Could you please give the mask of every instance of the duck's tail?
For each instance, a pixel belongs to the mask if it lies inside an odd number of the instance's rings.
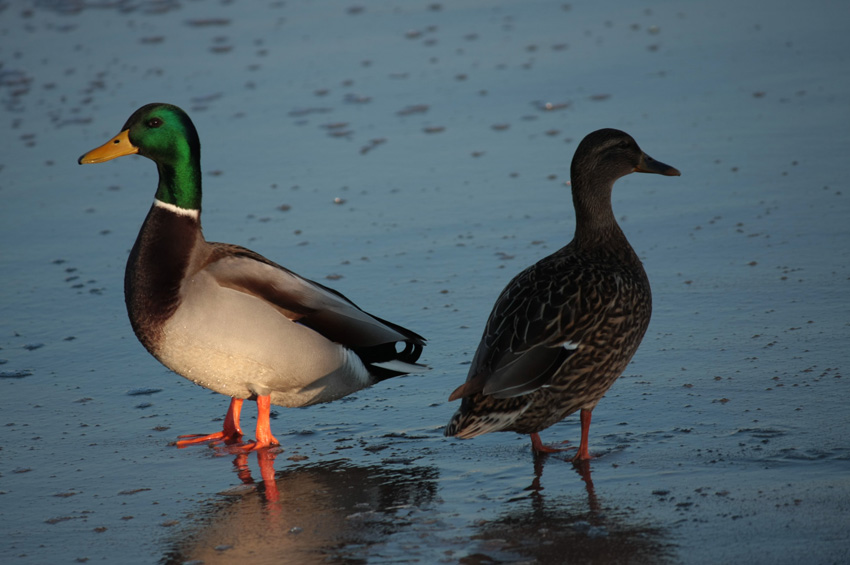
[[[465,398],[461,406],[455,413],[446,427],[444,433],[448,437],[456,437],[462,439],[468,439],[491,432],[504,431],[510,430],[515,421],[524,413],[529,405],[521,406],[513,410],[503,411],[491,410],[476,408],[473,402],[473,398]]]
[[[428,366],[417,362],[422,353],[426,340],[421,336],[407,329],[383,320],[379,320],[408,338],[403,341],[392,342],[369,347],[358,347],[352,348],[367,368],[369,372],[377,382],[397,376],[431,370]]]

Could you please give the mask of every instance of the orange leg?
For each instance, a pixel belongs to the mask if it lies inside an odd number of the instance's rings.
[[[176,444],[178,448],[184,448],[190,445],[207,442],[218,442],[233,443],[239,441],[243,434],[239,423],[243,400],[244,399],[232,398],[229,408],[226,415],[222,431],[207,435],[201,435],[199,434],[178,436],[181,438],[187,438],[179,440]]]
[[[551,446],[547,446],[543,444],[541,439],[538,433],[530,433],[532,444],[532,451],[536,453],[555,453],[568,450],[574,448],[556,448]],[[564,443],[569,443],[565,441]]]
[[[258,411],[256,433],[256,439],[251,446],[247,447],[248,450],[256,450],[273,446],[281,445],[272,434],[270,428],[270,396],[257,396],[257,403]]]
[[[581,429],[581,439],[578,451],[573,460],[576,461],[586,461],[591,459],[591,456],[589,452],[588,445],[589,427],[590,429],[592,410],[582,409],[580,413]]]

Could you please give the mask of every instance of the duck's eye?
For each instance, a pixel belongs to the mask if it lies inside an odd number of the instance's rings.
[[[617,147],[620,149],[625,149],[629,148],[630,143],[626,140],[621,140],[623,141],[618,142]]]
[[[163,123],[163,121],[159,118],[155,118],[150,119],[147,123],[147,126],[151,128],[156,128],[160,127]]]

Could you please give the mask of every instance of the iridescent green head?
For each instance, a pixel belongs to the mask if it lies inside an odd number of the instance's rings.
[[[156,198],[163,202],[187,209],[201,210],[200,142],[196,129],[187,114],[181,108],[169,104],[155,103],[143,106],[131,115],[119,134],[105,144],[81,156],[77,162],[84,164],[105,162],[124,155],[139,154],[149,158],[157,164],[160,178]]]

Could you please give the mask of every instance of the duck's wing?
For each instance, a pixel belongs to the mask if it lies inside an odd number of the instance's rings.
[[[402,342],[407,343],[406,351],[400,352],[397,358],[412,363],[418,358],[425,340],[414,332],[365,312],[340,293],[313,281],[306,279],[252,251],[239,246],[212,242],[213,250],[203,269],[215,279],[219,285],[253,295],[266,302],[288,318],[318,332],[330,340],[352,348],[371,348]]]
[[[581,330],[575,323],[576,306],[582,299],[568,272],[558,272],[542,262],[520,273],[501,293],[487,322],[482,339],[474,356],[466,382],[452,393],[450,401],[479,393],[499,399],[523,395],[550,384],[553,377],[580,345]]]

